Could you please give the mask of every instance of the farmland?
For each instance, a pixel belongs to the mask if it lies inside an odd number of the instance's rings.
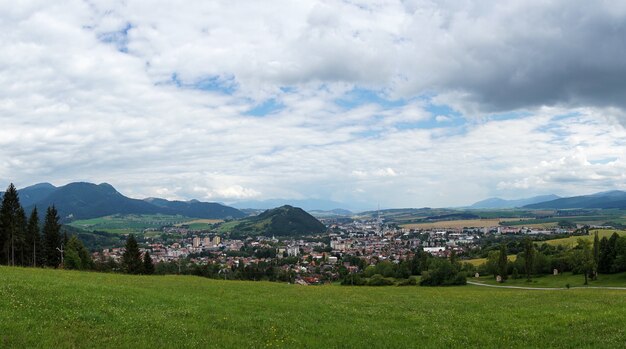
[[[0,341],[3,347],[139,347],[204,347],[227,348],[296,347],[367,347],[380,348],[437,347],[523,348],[528,347],[589,347],[622,348],[626,338],[623,326],[626,321],[626,291],[590,289],[551,291],[496,289],[477,286],[438,288],[418,287],[352,287],[330,286],[310,287],[273,283],[224,281],[182,276],[140,276],[0,267]]]
[[[498,226],[501,221],[505,221],[505,219],[494,218],[496,219],[477,219],[455,220],[449,220],[432,222],[416,223],[406,224],[400,225],[404,228],[409,229],[433,229],[474,227],[485,227]]]

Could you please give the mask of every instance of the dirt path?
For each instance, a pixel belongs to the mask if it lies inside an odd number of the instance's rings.
[[[480,286],[498,288],[518,289],[529,290],[566,290],[569,288],[558,288],[536,287],[529,287],[515,286],[497,285],[493,285],[476,282],[468,281],[466,282],[471,285]],[[621,290],[626,290],[626,287],[596,286],[584,286],[580,287],[571,287],[568,289],[600,289]]]

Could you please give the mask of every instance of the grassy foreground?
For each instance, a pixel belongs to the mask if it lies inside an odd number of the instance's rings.
[[[196,277],[158,276],[133,276],[64,271],[0,267],[0,347],[37,347],[54,348],[77,347],[168,348],[191,347],[241,348],[280,347],[340,348],[359,347],[386,348],[434,347],[526,348],[531,347],[587,347],[622,348],[626,340],[626,291],[581,289],[557,291],[534,291],[488,288],[476,286],[442,288],[412,287],[349,287],[331,286],[311,287],[259,282],[218,281]]]

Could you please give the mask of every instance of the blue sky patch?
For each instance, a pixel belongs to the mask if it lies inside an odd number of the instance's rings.
[[[257,105],[245,113],[245,115],[262,117],[263,116],[277,112],[281,110],[285,107],[282,103],[276,101],[276,100],[272,98],[267,100],[262,103]]]
[[[353,109],[364,105],[375,104],[382,106],[384,108],[393,108],[403,106],[408,103],[403,99],[391,100],[381,97],[380,93],[373,90],[361,88],[355,88],[342,97],[335,100],[335,103],[339,106],[345,109]]]
[[[132,23],[127,23],[123,28],[117,31],[99,34],[97,38],[102,42],[112,44],[115,46],[118,51],[125,53],[129,52],[127,47],[128,43],[128,33],[133,27]]]

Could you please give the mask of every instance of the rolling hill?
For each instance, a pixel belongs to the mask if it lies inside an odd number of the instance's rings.
[[[595,194],[563,198],[527,205],[523,208],[534,209],[593,209],[610,209],[615,208],[622,209],[626,209],[626,192],[617,190],[613,191],[601,192]]]
[[[286,205],[280,207],[268,210],[256,216],[247,217],[237,221],[228,223],[223,226],[222,230],[229,233],[236,235],[293,236],[300,235],[313,235],[325,232],[326,227],[315,218],[300,208]]]
[[[45,183],[39,184],[18,190],[21,203],[28,213],[35,206],[39,208],[40,214],[45,214],[45,208],[54,205],[63,221],[94,218],[117,214],[157,214],[180,215],[188,217],[211,219],[240,218],[246,215],[237,209],[216,203],[210,203],[194,200],[186,202],[180,201],[170,201],[162,199],[150,199],[142,200],[130,198],[120,194],[111,184],[103,183],[98,185],[84,182],[77,182],[58,187]]]

